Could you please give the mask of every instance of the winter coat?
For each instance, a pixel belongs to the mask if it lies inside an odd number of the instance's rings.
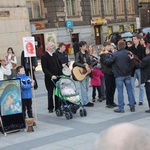
[[[104,54],[100,56],[101,69],[104,74],[114,75],[113,74],[112,67],[111,63],[109,66],[107,63],[107,66],[105,62],[106,58],[106,54]]]
[[[21,93],[22,99],[28,99],[32,98],[32,81],[30,77],[28,76],[25,75],[27,74],[21,74],[17,75],[17,78],[19,78],[21,82]]]
[[[100,86],[101,84],[101,78],[105,76],[104,75],[99,68],[94,68],[92,71],[92,76],[90,84],[91,82],[91,86]]]
[[[63,64],[68,64],[69,60],[67,51],[61,52],[58,50],[55,52],[57,54],[58,58],[62,65]]]
[[[110,56],[108,55],[110,54],[107,54],[105,62],[108,65],[110,65],[111,63],[112,67],[114,74],[115,77],[123,77],[131,75],[132,71],[132,61],[129,57],[128,55],[128,51],[126,49],[122,49],[112,54],[114,55]]]
[[[138,63],[138,62],[134,60],[134,62],[136,66],[136,67],[141,69],[141,83],[144,83],[148,81],[149,79],[150,81],[150,54],[147,55],[147,56],[142,59],[140,63]]]

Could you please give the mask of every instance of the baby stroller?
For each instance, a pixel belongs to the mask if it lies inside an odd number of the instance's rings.
[[[56,114],[58,117],[63,116],[64,113],[67,120],[68,120],[73,118],[73,114],[76,114],[77,111],[80,107],[80,111],[79,112],[81,117],[87,116],[87,112],[83,105],[78,92],[76,90],[76,86],[74,82],[71,78],[64,76],[60,76],[60,78],[56,83],[55,95],[58,96],[58,100],[59,98],[61,105],[60,103],[60,108],[56,110]]]

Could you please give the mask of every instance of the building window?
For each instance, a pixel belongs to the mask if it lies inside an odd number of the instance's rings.
[[[67,15],[70,16],[77,16],[78,15],[77,10],[77,5],[76,0],[66,0],[66,1]]]
[[[126,2],[127,10],[127,14],[134,14],[134,1],[132,0],[127,0]]]
[[[121,25],[119,27],[119,32],[123,32],[124,31],[124,27],[125,26]]]
[[[134,24],[130,24],[130,32],[132,33],[134,30]]]
[[[28,8],[29,13],[29,17],[30,19],[35,18],[40,18],[41,16],[41,9],[39,8],[41,8],[40,4],[40,0],[26,0],[26,5]]]
[[[99,15],[101,14],[99,13],[100,11],[99,7],[100,9],[99,0],[91,0],[91,6],[92,16]]]
[[[108,29],[108,33],[109,37],[113,32],[113,30],[112,26],[108,26],[107,31]]]
[[[123,15],[124,13],[124,1],[122,0],[115,0],[115,5],[116,3],[115,7],[116,5],[116,14],[119,15]]]
[[[114,14],[113,11],[113,0],[103,0],[104,6],[104,11],[105,15],[113,15]]]

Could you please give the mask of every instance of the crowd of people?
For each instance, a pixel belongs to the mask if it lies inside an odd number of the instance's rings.
[[[86,71],[86,75],[84,79],[79,81],[81,93],[81,97],[82,103],[84,107],[94,107],[95,102],[97,101],[101,102],[105,100],[106,104],[106,108],[112,108],[117,107],[113,112],[120,113],[125,113],[124,92],[124,85],[126,89],[128,97],[129,104],[128,105],[131,112],[135,112],[135,107],[137,103],[140,106],[142,106],[144,102],[145,96],[144,98],[145,92],[148,103],[148,107],[149,109],[144,112],[150,113],[150,44],[150,30],[147,35],[143,36],[138,35],[134,35],[132,41],[127,41],[127,42],[122,39],[118,41],[116,45],[107,38],[101,47],[98,48],[98,51],[95,51],[92,45],[87,45],[86,41],[82,41],[74,44],[75,58],[74,62],[73,67],[77,66],[82,68]],[[8,79],[19,78],[21,82],[21,91],[23,114],[25,118],[33,118],[32,105],[32,87],[37,90],[38,84],[34,72],[37,65],[37,61],[36,57],[32,57],[31,60],[27,57],[24,57],[24,51],[21,52],[21,66],[17,64],[17,59],[12,47],[9,47],[6,56],[1,55],[0,60],[0,80]],[[60,43],[57,50],[54,49],[54,42],[47,42],[45,46],[45,53],[41,57],[41,64],[44,75],[45,86],[48,93],[48,106],[47,108],[49,113],[53,113],[55,109],[55,111],[60,108],[60,102],[58,98],[54,93],[56,87],[56,83],[63,74],[62,70],[69,67],[71,63],[69,59],[68,54],[66,50],[66,46],[64,43]],[[132,148],[135,146],[134,142],[140,141],[144,136],[148,134],[145,130],[130,124],[124,124],[122,125],[115,126],[109,129],[100,136],[95,146],[95,150],[100,148],[110,150],[115,144],[115,148],[126,149]],[[124,130],[125,127],[127,129],[127,133],[122,134],[122,135],[118,140],[123,140],[126,138],[125,134],[129,133],[128,136],[133,140],[132,145],[128,144],[132,142],[125,141],[129,143],[125,145],[116,143],[116,138],[113,133],[119,132]],[[138,99],[136,99],[135,94],[135,82],[137,78],[139,91]],[[118,97],[118,104],[115,103],[114,99],[114,95],[117,89]],[[88,92],[89,86],[92,86],[91,101]],[[147,146],[147,141],[143,141],[145,142],[142,147]],[[110,144],[106,144],[108,142],[112,141]],[[134,135],[130,131],[134,131]],[[140,145],[139,144],[139,149],[141,149]],[[30,76],[32,71],[32,77]],[[115,140],[113,141],[113,137]]]
[[[150,60],[149,31],[147,36],[143,36],[137,35],[133,36],[133,40],[125,42],[123,39],[119,40],[117,44],[111,43],[109,39],[107,38],[101,47],[98,48],[98,51],[94,50],[93,45],[88,45],[85,41],[81,41],[73,45],[75,53],[75,58],[74,62],[73,67],[77,66],[82,68],[86,71],[86,75],[84,79],[79,81],[80,85],[82,104],[86,107],[93,107],[96,101],[102,102],[102,101],[106,100],[106,108],[110,108],[119,107],[113,111],[119,113],[124,113],[124,106],[125,108],[123,86],[125,86],[127,91],[128,98],[130,111],[133,112],[135,111],[135,105],[138,104],[139,106],[143,105],[145,92],[147,97],[149,109],[144,112],[150,113],[150,96],[149,92],[150,86]],[[3,80],[5,75],[7,79],[17,78],[21,78],[21,83],[23,102],[23,112],[26,117],[26,109],[29,118],[33,117],[32,110],[32,99],[31,88],[38,89],[38,84],[34,72],[37,65],[37,59],[33,56],[30,61],[28,57],[24,57],[24,51],[22,51],[21,56],[21,66],[17,66],[17,59],[13,50],[10,46],[7,51],[7,55],[3,58],[0,59],[0,80]],[[59,79],[59,76],[63,75],[62,68],[69,68],[70,62],[66,49],[66,45],[63,43],[59,43],[57,50],[54,49],[54,42],[47,42],[45,46],[45,52],[41,58],[41,63],[42,69],[44,73],[45,79],[45,86],[48,93],[48,112],[52,114],[55,109],[55,111],[60,108],[60,103],[57,96],[54,94],[55,84]],[[136,79],[138,80],[139,94],[138,99],[135,98],[135,83]],[[89,86],[92,86],[92,100],[89,99],[88,92]],[[114,95],[117,89],[118,95],[118,105],[114,100]],[[31,71],[34,77],[28,77],[31,76]],[[26,92],[28,94],[23,94]],[[32,65],[29,63],[32,62]],[[98,96],[95,94],[98,93]],[[26,91],[30,90],[30,92]]]
[[[127,91],[130,111],[133,112],[135,111],[135,105],[138,104],[139,106],[143,105],[144,100],[145,90],[146,88],[146,95],[149,103],[150,99],[148,94],[150,75],[148,69],[150,65],[148,62],[143,65],[149,55],[150,48],[146,36],[134,35],[132,41],[125,42],[122,38],[116,45],[110,42],[108,38],[99,49],[99,52],[95,51],[92,45],[88,46],[85,41],[81,41],[73,45],[75,53],[75,61],[73,67],[77,66],[82,68],[86,70],[86,75],[84,79],[79,81],[80,85],[82,104],[86,107],[93,107],[95,101],[101,102],[106,99],[106,107],[110,108],[119,107],[116,109],[113,111],[119,113],[124,113],[124,106],[125,108],[123,85],[125,85]],[[56,111],[60,105],[57,96],[55,96],[55,105],[53,102],[54,90],[55,86],[51,79],[53,79],[55,83],[59,80],[58,76],[62,75],[62,68],[69,66],[70,62],[67,52],[65,50],[65,43],[60,43],[58,48],[55,52],[53,42],[46,43],[46,50],[45,54],[41,58],[41,63],[43,71],[45,75],[45,85],[48,92],[48,109],[51,114],[55,108]],[[136,101],[135,94],[135,83],[136,79],[138,80],[139,96]],[[92,101],[88,96],[88,92],[89,86],[92,86]],[[116,89],[118,93],[118,105],[114,100],[114,96]],[[98,95],[96,99],[96,89],[98,93]],[[144,112],[150,112],[150,109],[149,109]],[[143,87],[145,83],[145,88]]]

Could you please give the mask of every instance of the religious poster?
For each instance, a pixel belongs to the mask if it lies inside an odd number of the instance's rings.
[[[22,113],[22,106],[21,95],[20,84],[20,80],[18,79],[14,79],[10,80],[4,80],[0,81],[0,116],[4,116],[17,114]]]
[[[45,39],[45,43],[49,42],[53,42],[55,46],[56,49],[57,47],[57,42],[56,33],[54,32],[46,32],[44,35]]]
[[[35,57],[36,55],[35,42],[35,41],[34,37],[23,37],[23,42],[24,52],[24,56],[27,57]]]

